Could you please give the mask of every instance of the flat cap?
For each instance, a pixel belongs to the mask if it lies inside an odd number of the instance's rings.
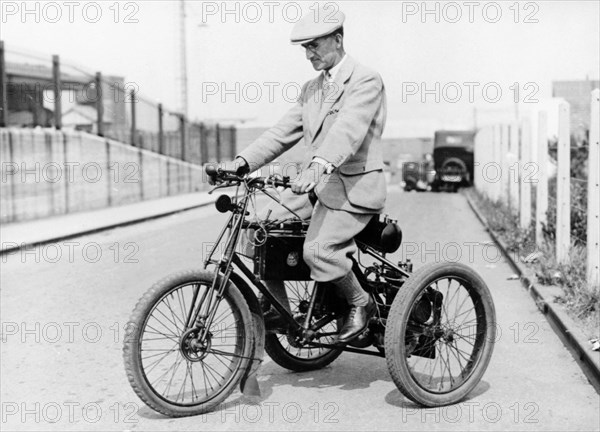
[[[290,37],[291,43],[295,45],[299,44],[303,44],[315,39],[329,34],[342,27],[345,19],[345,14],[338,9],[325,8],[322,6],[315,10],[312,10],[304,16],[295,24]]]

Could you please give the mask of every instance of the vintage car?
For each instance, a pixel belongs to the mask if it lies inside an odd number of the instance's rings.
[[[430,154],[427,154],[421,162],[405,162],[402,168],[403,184],[405,192],[414,190],[419,191],[426,191],[431,190],[431,185],[435,178],[435,171],[433,165],[433,160]]]
[[[474,168],[473,155],[475,130],[456,131],[441,130],[435,132],[433,156],[436,174],[431,189],[435,191],[443,189],[447,189],[455,191],[462,186],[471,186],[473,179],[473,174]]]

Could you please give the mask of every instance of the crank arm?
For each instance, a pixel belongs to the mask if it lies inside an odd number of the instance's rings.
[[[306,345],[310,347],[324,348],[340,350],[347,352],[350,352],[375,356],[380,357],[385,357],[385,354],[381,353],[378,351],[371,351],[357,348],[349,347],[346,345],[324,344],[310,342]]]

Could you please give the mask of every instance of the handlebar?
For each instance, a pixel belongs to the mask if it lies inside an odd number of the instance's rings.
[[[211,165],[207,165],[205,169],[207,175],[212,178],[214,183],[228,182],[237,184],[245,182],[249,185],[260,187],[267,185],[271,185],[275,187],[282,187],[287,188],[291,187],[290,179],[288,176],[280,177],[273,175],[266,177],[250,177],[245,174],[242,169],[238,168],[237,170],[227,170]]]

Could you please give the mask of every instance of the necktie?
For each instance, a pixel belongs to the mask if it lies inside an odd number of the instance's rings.
[[[331,92],[331,75],[327,69],[324,73],[323,87],[322,92],[320,106],[322,106],[323,102],[328,96]]]

